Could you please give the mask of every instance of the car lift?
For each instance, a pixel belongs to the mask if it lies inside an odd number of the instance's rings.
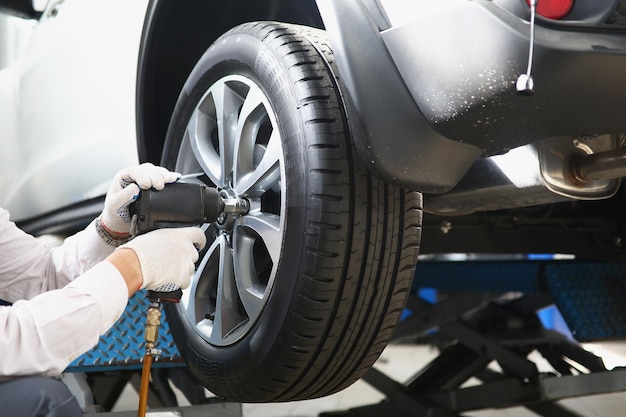
[[[555,304],[568,324],[571,335],[581,342],[624,338],[626,334],[626,263],[586,263],[570,261],[427,261],[418,263],[412,293],[407,304],[405,317],[396,330],[391,343],[400,343],[424,341],[437,347],[440,355],[420,369],[404,384],[395,381],[375,368],[371,368],[362,379],[387,396],[381,403],[346,410],[323,413],[320,417],[377,417],[386,413],[395,417],[459,417],[465,412],[522,406],[540,416],[559,417],[583,417],[556,401],[573,397],[626,391],[626,368],[607,370],[601,358],[585,350],[567,334],[546,328],[538,317],[538,311]],[[127,384],[138,385],[143,352],[142,345],[147,296],[139,292],[131,300],[122,318],[101,340],[98,346],[75,361],[64,375],[73,391],[87,397],[86,404],[98,416],[110,411]],[[176,413],[159,415],[190,417],[210,415],[214,417],[242,417],[241,405],[204,397],[204,389],[194,381],[184,365],[164,320],[160,333],[159,346],[164,352],[153,368],[149,410],[170,410]],[[179,387],[193,406],[179,408],[167,380]],[[554,370],[541,373],[528,356],[534,352],[540,354]],[[419,296],[424,288],[436,289],[436,300],[427,301]],[[118,417],[135,416],[134,412],[110,413]]]
[[[396,342],[410,339],[425,338],[440,349],[439,356],[418,371],[404,384],[398,383],[375,368],[369,370],[363,379],[386,396],[382,402],[341,412],[324,413],[319,417],[371,417],[384,415],[422,417],[458,417],[464,412],[522,406],[540,416],[559,417],[583,417],[556,401],[567,398],[626,391],[626,369],[607,370],[602,359],[587,351],[563,333],[546,329],[538,317],[537,311],[555,304],[567,322],[572,334],[580,341],[604,340],[622,338],[626,335],[626,263],[587,263],[564,261],[511,261],[441,262],[418,262],[413,291],[407,306],[411,315],[401,322],[393,338]],[[553,372],[540,372],[527,355],[536,351],[553,367]],[[436,288],[438,294],[436,302],[428,302],[418,296],[422,288]],[[487,366],[495,361],[500,369]]]

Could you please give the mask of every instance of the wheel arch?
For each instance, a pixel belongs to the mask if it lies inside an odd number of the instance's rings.
[[[369,169],[387,182],[430,193],[444,193],[457,184],[481,152],[479,148],[445,138],[436,132],[426,120],[410,94],[380,36],[380,31],[388,28],[388,21],[377,0],[297,0],[242,0],[226,2],[198,2],[190,0],[151,0],[147,9],[138,63],[136,108],[138,151],[140,161],[159,163],[170,118],[181,88],[194,65],[205,51],[221,34],[242,23],[263,20],[272,20],[326,29],[335,52],[342,90],[355,146],[360,157]],[[448,160],[448,164],[442,169],[440,160]],[[347,25],[345,16],[351,16]]]
[[[136,108],[137,140],[139,158],[141,162],[160,163],[165,137],[172,112],[180,91],[188,75],[199,58],[218,37],[231,28],[245,22],[260,20],[273,20],[306,25],[321,28],[322,22],[315,0],[246,0],[223,2],[200,2],[189,0],[151,0],[147,8],[138,61]]]

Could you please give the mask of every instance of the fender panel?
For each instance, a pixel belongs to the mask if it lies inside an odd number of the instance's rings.
[[[480,148],[448,139],[436,132],[426,120],[408,91],[383,42],[377,22],[380,18],[377,12],[373,14],[361,0],[318,0],[317,4],[334,50],[351,129],[359,155],[371,170],[387,181],[431,193],[444,193],[458,182],[482,152]],[[345,16],[350,16],[350,21],[347,25]]]

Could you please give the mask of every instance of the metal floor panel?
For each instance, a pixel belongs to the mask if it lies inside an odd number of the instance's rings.
[[[100,338],[99,342],[95,347],[78,358],[68,366],[65,372],[86,372],[124,370],[140,369],[145,351],[144,332],[145,328],[146,314],[149,304],[145,289],[136,293],[130,298],[127,306],[121,317],[111,329]],[[156,347],[162,351],[162,355],[153,362],[153,367],[174,366],[182,366],[183,362],[180,354],[174,343],[165,315],[163,314]]]

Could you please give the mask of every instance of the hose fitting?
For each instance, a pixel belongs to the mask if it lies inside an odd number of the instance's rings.
[[[146,350],[146,354],[153,356],[158,355],[162,352],[155,348],[158,337],[158,333],[160,324],[161,313],[160,308],[160,304],[156,302],[152,302],[149,307],[147,313],[145,330],[144,335],[145,344]]]

